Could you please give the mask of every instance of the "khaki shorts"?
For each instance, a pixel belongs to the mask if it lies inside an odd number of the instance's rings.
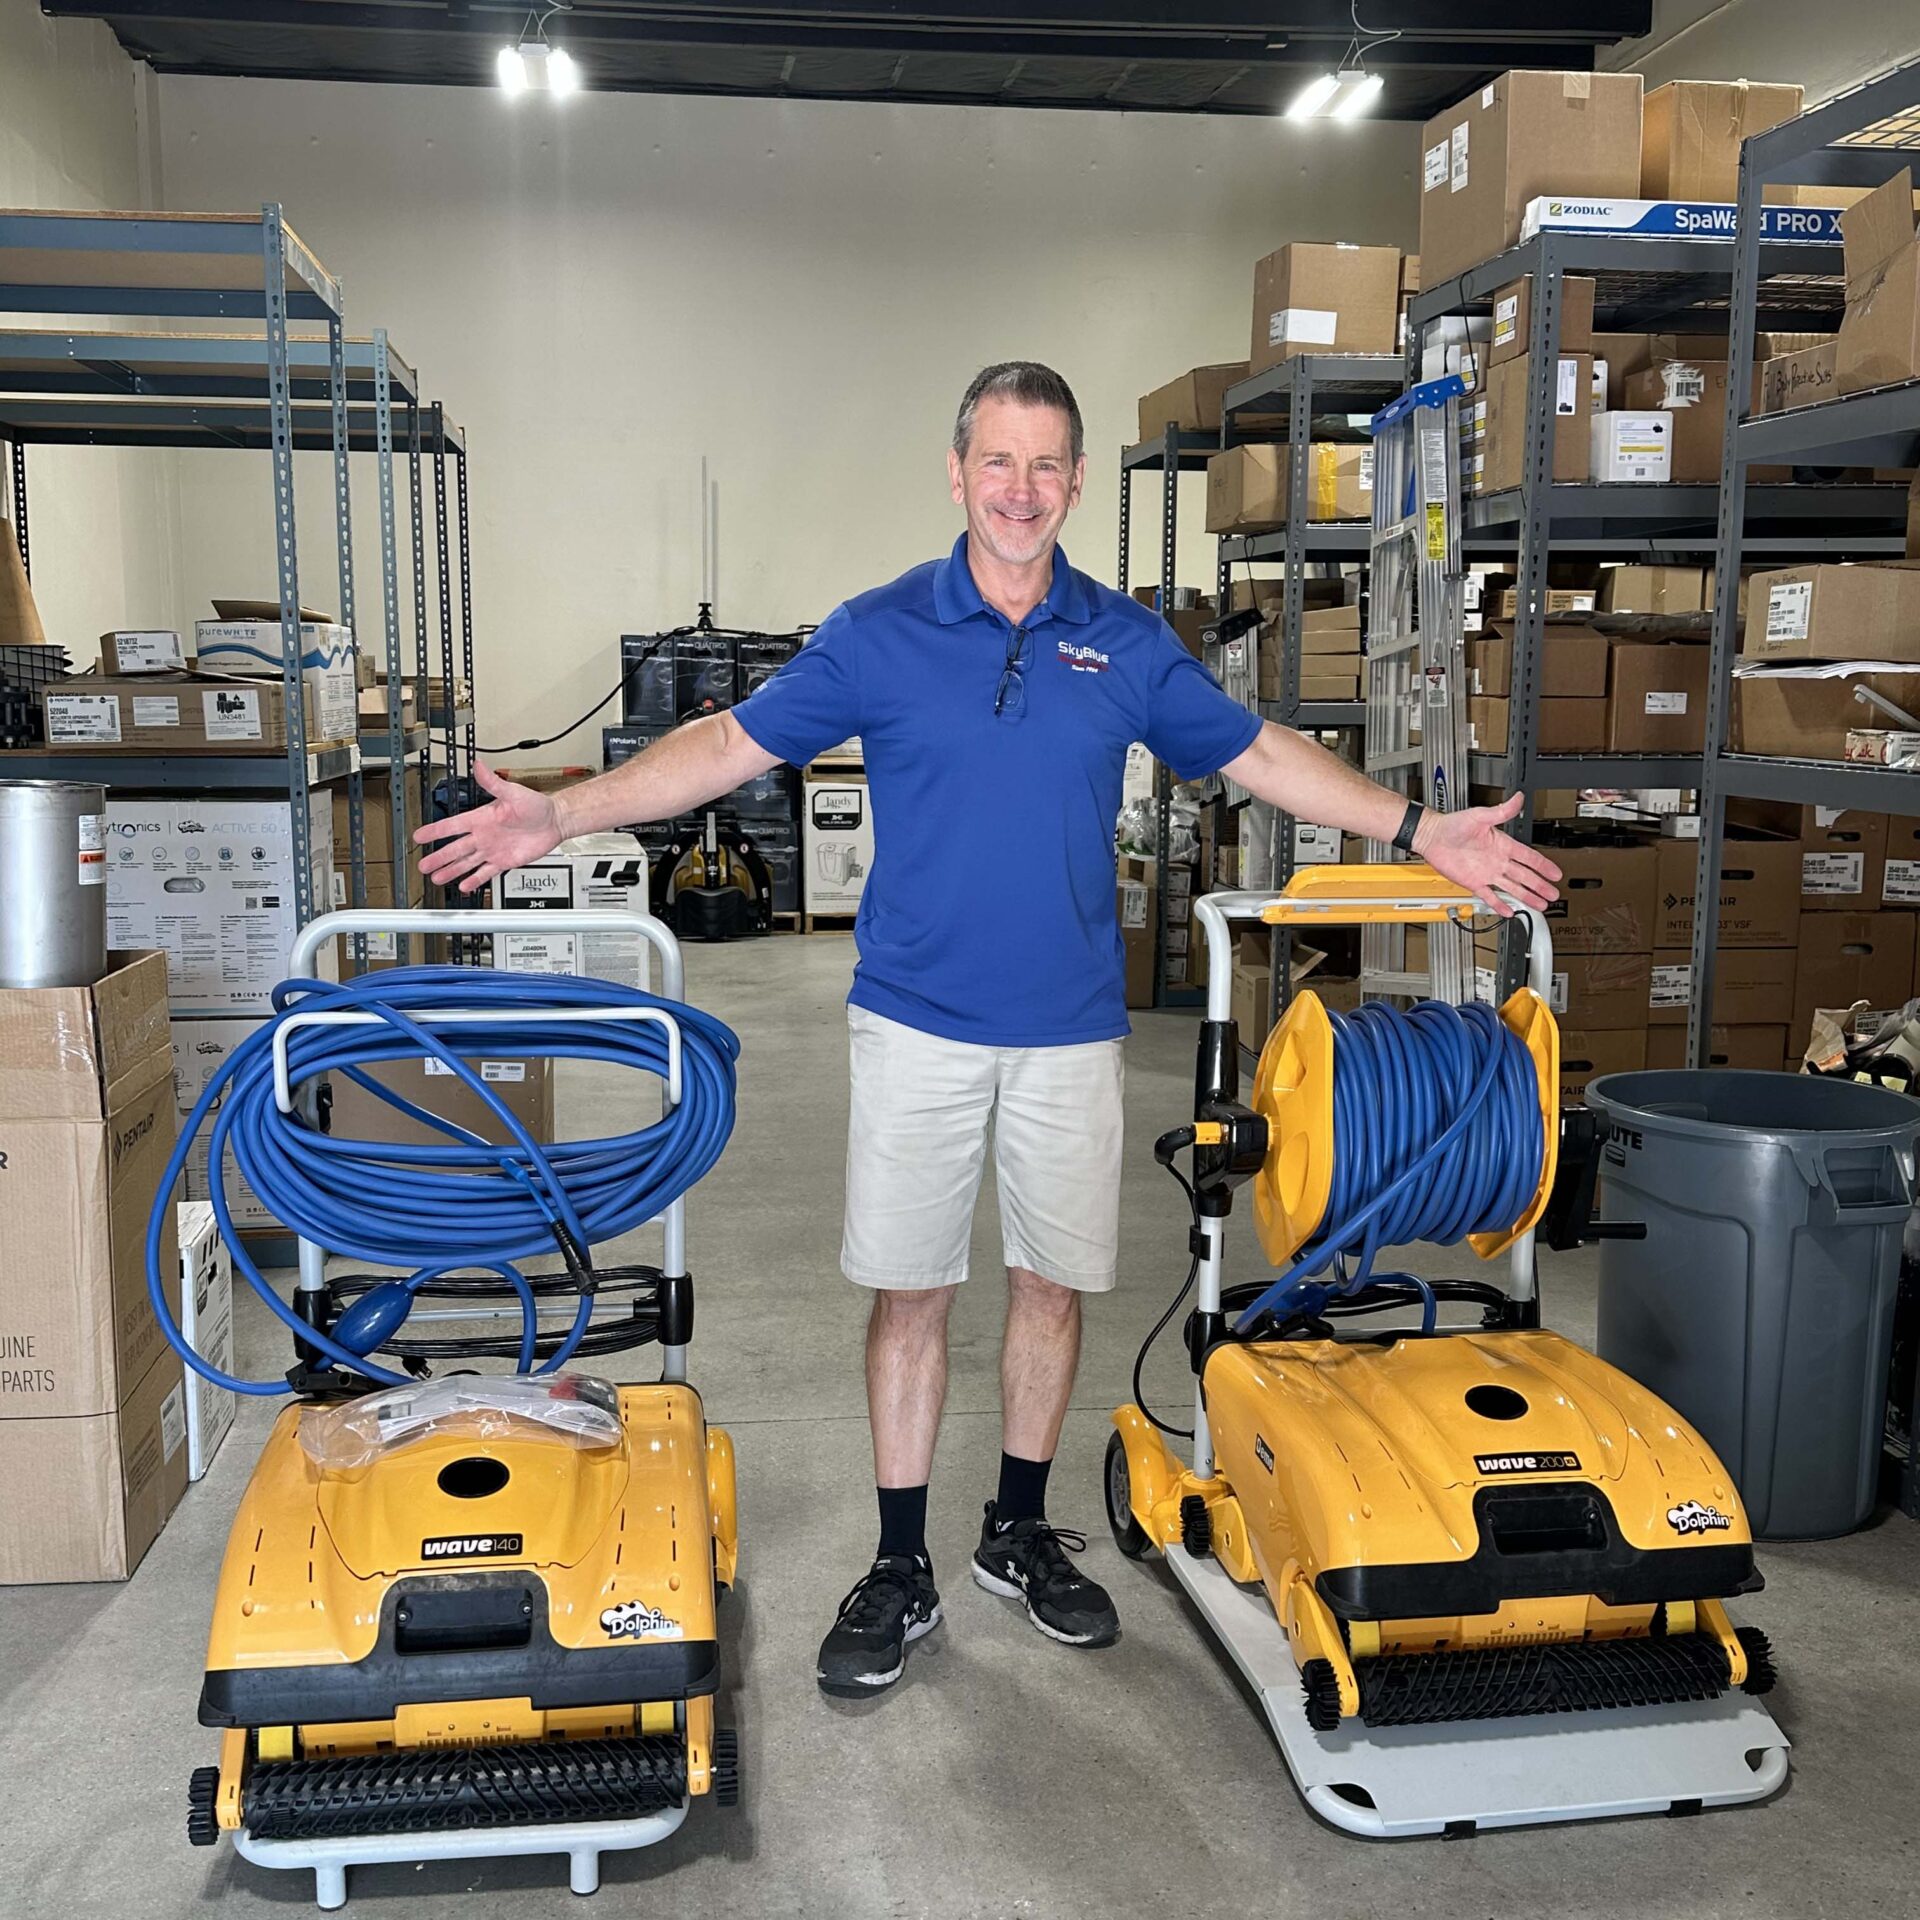
[[[1102,1291],[1115,1285],[1122,1136],[1123,1044],[1118,1040],[1050,1047],[994,1047],[939,1038],[856,1007],[849,1007],[851,1098],[842,1268],[851,1281],[882,1289],[926,1289],[956,1284],[967,1278],[971,1226],[991,1122],[1005,1261],[1075,1290]]]

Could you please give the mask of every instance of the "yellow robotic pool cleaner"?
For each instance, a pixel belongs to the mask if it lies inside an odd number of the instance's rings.
[[[1757,1700],[1774,1682],[1765,1636],[1731,1622],[1725,1601],[1759,1587],[1747,1521],[1728,1471],[1682,1417],[1634,1382],[1540,1324],[1532,1249],[1537,1226],[1563,1246],[1603,1231],[1589,1224],[1598,1144],[1585,1113],[1557,1114],[1558,1033],[1544,996],[1552,961],[1545,920],[1532,913],[1529,981],[1501,1006],[1371,1005],[1342,1017],[1302,991],[1261,1051],[1250,1105],[1240,1102],[1228,959],[1232,921],[1289,926],[1466,920],[1476,903],[1423,866],[1310,868],[1279,894],[1212,894],[1195,903],[1211,949],[1193,1121],[1156,1146],[1193,1203],[1192,1267],[1148,1346],[1198,1284],[1185,1332],[1196,1384],[1192,1430],[1162,1424],[1140,1396],[1115,1412],[1106,1473],[1108,1518],[1123,1553],[1160,1552],[1258,1693],[1297,1784],[1313,1811],[1352,1834],[1387,1837],[1737,1804],[1771,1795],[1788,1775],[1787,1741]],[[1380,1247],[1465,1239],[1484,1260],[1507,1258],[1507,1285],[1375,1272]],[[1273,1282],[1222,1289],[1224,1227],[1235,1189],[1248,1183]],[[1479,1307],[1479,1326],[1439,1326],[1441,1304]],[[1167,1435],[1192,1439],[1191,1465],[1173,1455]],[[1382,1327],[1374,1316],[1397,1312],[1419,1321]],[[1191,1184],[1173,1165],[1191,1147]]]
[[[477,968],[399,967],[334,986],[312,978],[315,958],[336,934],[506,931],[516,914],[432,911],[330,913],[302,930],[272,1018],[235,1053],[195,1106],[162,1188],[148,1240],[150,1295],[184,1360],[207,1378],[247,1394],[289,1394],[235,1517],[217,1587],[199,1719],[219,1732],[219,1759],[191,1781],[188,1839],[211,1846],[224,1834],[256,1865],[312,1870],[321,1907],[339,1907],[352,1864],[518,1854],[567,1855],[573,1892],[596,1889],[600,1854],[667,1838],[702,1796],[731,1805],[740,1790],[735,1734],[716,1722],[716,1600],[735,1572],[733,1449],[686,1380],[693,1311],[682,1196],[718,1161],[733,1124],[737,1039],[717,1020],[683,1004],[678,944],[657,919],[627,912],[556,913],[554,931],[631,934],[654,949],[662,992]],[[292,1334],[297,1364],[278,1382],[234,1380],[194,1354],[172,1325],[159,1265],[162,1222],[196,1132],[210,1120],[211,1199],[236,1266]],[[595,1059],[658,1081],[658,1118],[643,1088],[622,1132],[543,1147],[468,1059],[477,1054]],[[299,1239],[299,1291],[283,1302],[254,1265],[230,1218],[219,1170],[230,1163]],[[420,1111],[367,1070],[420,1057],[466,1083],[502,1120],[504,1147]],[[344,1075],[445,1137],[431,1146],[347,1139],[323,1128],[321,1086]],[[655,1220],[665,1230],[662,1266],[595,1268],[592,1247]],[[664,1355],[658,1384],[618,1386],[575,1367],[653,1341]],[[529,1275],[518,1263],[558,1252],[564,1272]],[[328,1253],[386,1272],[329,1273]]]

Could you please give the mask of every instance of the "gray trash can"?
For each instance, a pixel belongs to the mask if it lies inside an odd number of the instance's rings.
[[[1663,1398],[1703,1433],[1733,1475],[1757,1537],[1830,1538],[1860,1526],[1873,1508],[1882,1447],[1892,1322],[1904,1226],[1912,1204],[1920,1102],[1886,1090],[1808,1076],[1725,1070],[1618,1073],[1591,1082],[1584,1097],[1609,1129],[1601,1164],[1601,1219],[1645,1222],[1647,1238],[1601,1241],[1597,1352]]]

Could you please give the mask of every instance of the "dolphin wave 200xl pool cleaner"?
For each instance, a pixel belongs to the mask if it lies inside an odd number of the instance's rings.
[[[1195,903],[1211,947],[1194,1121],[1158,1142],[1163,1165],[1192,1148],[1192,1463],[1182,1466],[1140,1398],[1115,1412],[1106,1479],[1109,1522],[1124,1553],[1160,1551],[1258,1694],[1311,1809],[1350,1833],[1383,1837],[1727,1805],[1763,1798],[1785,1782],[1787,1741],[1756,1699],[1774,1679],[1765,1637],[1730,1621],[1725,1600],[1759,1587],[1747,1521],[1727,1470],[1688,1422],[1633,1381],[1540,1324],[1532,1247],[1542,1216],[1571,1218],[1553,1244],[1571,1245],[1588,1230],[1596,1146],[1582,1113],[1558,1125],[1558,1032],[1544,996],[1552,964],[1544,920],[1531,920],[1530,981],[1501,1006],[1371,1005],[1343,1018],[1302,991],[1264,1044],[1250,1104],[1242,1104],[1229,999],[1231,922],[1287,926],[1464,920],[1475,903],[1425,867],[1312,867],[1279,894],[1213,894]],[[1482,1258],[1509,1257],[1509,1285],[1373,1272],[1378,1247],[1465,1239]],[[1279,1279],[1222,1290],[1222,1237],[1234,1190],[1251,1183],[1257,1233]],[[1439,1326],[1441,1304],[1480,1308],[1479,1326]],[[1420,1321],[1383,1328],[1376,1317],[1398,1311]]]
[[[193,1776],[188,1837],[208,1846],[226,1834],[255,1865],[313,1870],[321,1906],[339,1906],[351,1864],[516,1854],[566,1854],[575,1893],[597,1887],[600,1854],[667,1838],[702,1796],[730,1805],[740,1786],[733,1731],[716,1723],[718,1593],[734,1578],[736,1538],[732,1447],[686,1379],[692,1312],[682,1195],[717,1162],[733,1124],[736,1039],[724,1025],[684,1004],[678,944],[658,920],[622,911],[556,914],[562,931],[632,934],[655,951],[660,997],[589,978],[533,977],[481,968],[401,967],[334,986],[310,978],[315,957],[336,934],[504,931],[516,914],[435,911],[331,913],[302,930],[272,1019],[237,1050],[194,1109],[149,1229],[149,1286],[163,1325],[172,1325],[159,1258],[164,1214],[196,1130],[210,1118],[211,1197],[236,1265],[291,1332],[298,1362],[283,1381],[231,1380],[174,1339],[200,1373],[248,1394],[291,1393],[238,1507],[216,1591],[200,1718],[220,1732],[219,1761]],[[635,1099],[635,1122],[608,1137],[541,1146],[498,1094],[480,1056],[588,1058],[656,1076],[664,1097]],[[233,1230],[219,1171],[229,1162],[299,1238],[300,1285],[291,1305],[275,1295]],[[344,1138],[318,1123],[319,1087],[346,1075],[420,1124],[430,1145]],[[493,1112],[505,1145],[424,1112],[381,1084],[379,1068],[422,1057]],[[662,1267],[594,1268],[592,1246],[656,1220],[665,1228]],[[568,1368],[652,1341],[663,1349],[658,1383],[622,1386]],[[328,1251],[388,1272],[329,1274]],[[518,1262],[559,1253],[564,1272],[525,1274]],[[490,1357],[512,1372],[471,1371]]]

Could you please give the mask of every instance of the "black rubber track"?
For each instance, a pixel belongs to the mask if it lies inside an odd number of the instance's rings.
[[[1717,1643],[1701,1634],[1660,1638],[1622,1638],[1551,1643],[1533,1646],[1385,1656],[1356,1663],[1363,1721],[1370,1726],[1408,1725],[1713,1699],[1727,1689],[1727,1664]]]
[[[248,1774],[244,1797],[244,1824],[256,1837],[286,1839],[453,1830],[641,1817],[681,1803],[686,1795],[685,1749],[678,1735],[651,1735],[628,1740],[595,1740],[404,1751],[321,1760],[257,1763]]]

